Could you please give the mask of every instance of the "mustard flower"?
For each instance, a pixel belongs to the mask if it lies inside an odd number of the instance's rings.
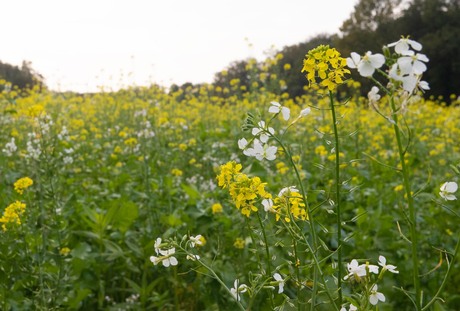
[[[221,213],[223,212],[223,208],[221,204],[220,203],[216,203],[211,206],[212,213],[215,214]]]
[[[17,149],[17,147],[15,143],[15,139],[16,138],[12,137],[10,142],[6,143],[4,149],[2,149],[2,152],[6,154],[6,156],[11,157]]]
[[[267,212],[272,212],[276,213],[276,211],[273,207],[273,200],[271,199],[264,199],[263,201],[262,199],[262,204],[264,207],[264,211]]]
[[[282,106],[277,102],[273,101],[272,103],[271,101],[271,107],[269,108],[269,112],[272,113],[277,114],[281,112],[282,115],[285,121],[289,120],[290,116],[290,109],[287,107]]]
[[[412,74],[419,75],[426,71],[427,67],[424,63],[424,62],[428,62],[430,60],[423,54],[418,53],[414,55],[401,56],[403,57],[398,58],[397,63],[401,72],[401,74]]]
[[[195,236],[190,236],[190,243],[191,247],[195,247],[195,245],[200,246],[204,245],[203,244],[202,235],[199,235]]]
[[[383,256],[379,256],[379,260],[378,264],[381,266],[382,266],[383,271],[388,271],[392,273],[398,274],[400,272],[396,270],[397,267],[393,265],[387,265],[386,262],[386,258]]]
[[[189,254],[186,256],[187,261],[188,260],[195,261],[200,259],[200,256],[199,255]]]
[[[351,72],[345,68],[347,63],[346,59],[342,58],[337,50],[326,45],[321,45],[316,48],[309,51],[306,55],[301,72],[306,72],[306,77],[309,82],[309,85],[317,83],[317,79],[319,78],[321,86],[327,87],[330,91],[334,91],[338,85],[342,84],[346,73],[347,74]]]
[[[261,142],[265,143],[267,142],[269,137],[267,133],[267,132],[271,135],[273,135],[275,132],[273,128],[271,127],[266,127],[266,125],[264,121],[260,121],[258,124],[258,127],[253,128],[252,131],[253,136],[259,136]]]
[[[373,284],[375,285],[371,288],[371,293],[369,297],[369,301],[372,305],[376,305],[379,301],[385,302],[385,297],[382,293],[378,292],[377,293],[378,288],[377,284]]]
[[[2,223],[2,227],[3,231],[7,230],[6,224],[10,223],[14,223],[20,225],[21,221],[20,217],[25,211],[26,205],[23,203],[19,201],[15,201],[15,202],[6,207],[1,218],[0,219],[0,223]]]
[[[401,39],[395,42],[391,43],[386,46],[390,47],[394,47],[397,54],[407,54],[408,51],[411,46],[414,50],[419,51],[422,49],[422,45],[414,40],[410,40],[408,36],[407,38],[402,37]]]
[[[450,200],[455,200],[457,199],[455,195],[452,194],[458,190],[458,186],[456,182],[445,182],[440,188],[441,192],[440,190],[439,195],[447,201]]]
[[[354,278],[355,280],[359,280],[361,277],[366,276],[367,273],[364,265],[359,265],[357,260],[355,259],[354,259],[349,263],[347,264],[347,268],[349,272],[349,274],[343,278],[346,280],[349,278]]]
[[[285,284],[284,280],[280,274],[279,273],[275,273],[273,276],[279,287],[278,294],[279,294],[283,293],[284,289],[284,284]]]
[[[223,188],[225,188],[229,186],[232,182],[234,176],[240,174],[241,168],[242,170],[242,165],[237,163],[233,161],[230,161],[220,167],[220,173],[217,177],[218,181],[218,185]]]
[[[352,304],[350,304],[348,311],[357,311],[358,309],[357,307]],[[346,306],[341,306],[343,307],[339,310],[342,311],[346,311],[348,310],[344,307]]]
[[[264,159],[264,158],[270,161],[276,159],[276,153],[278,149],[276,146],[270,146],[267,144],[260,144],[262,143],[258,139],[254,139],[253,145],[254,144],[253,148],[248,148],[242,152],[246,155],[254,157],[258,160],[260,161]]]
[[[248,286],[245,284],[240,284],[238,279],[237,278],[234,282],[234,287],[230,289],[231,293],[236,300],[239,301],[240,301],[240,293],[245,293],[247,290]]]
[[[163,266],[166,267],[172,266],[176,266],[178,263],[177,259],[173,256],[175,253],[175,248],[171,248],[167,250],[159,250],[160,256],[159,257],[153,256],[150,257],[150,261],[155,265],[156,265],[161,262],[162,262]]]
[[[14,183],[14,189],[17,193],[22,195],[25,189],[26,189],[32,185],[33,185],[33,180],[28,177],[25,177],[21,178]]]
[[[368,94],[369,103],[373,105],[374,104],[382,97],[378,94],[379,90],[378,87],[374,86],[373,86]]]
[[[368,50],[362,58],[358,53],[352,52],[350,57],[346,59],[347,65],[350,68],[357,69],[361,76],[365,77],[369,77],[373,75],[374,71],[382,66],[385,62],[385,57],[381,54],[373,54]]]

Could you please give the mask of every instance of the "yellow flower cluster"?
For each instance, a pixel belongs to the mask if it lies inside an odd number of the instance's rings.
[[[308,215],[307,215],[304,202],[301,194],[298,192],[289,191],[289,192],[275,198],[274,201],[273,209],[277,211],[276,216],[276,222],[280,219],[282,213],[284,215],[284,219],[286,222],[290,222],[289,212],[296,220],[304,220],[308,219]]]
[[[321,80],[320,85],[326,87],[331,91],[334,91],[338,86],[344,82],[343,79],[345,74],[350,73],[350,71],[345,68],[346,64],[346,59],[341,57],[339,52],[335,49],[331,48],[327,45],[321,45],[311,50],[306,55],[306,57],[303,62],[303,67],[301,72],[307,72],[306,77],[309,82],[309,85],[317,83],[317,77]]]
[[[22,195],[25,189],[26,189],[32,185],[33,185],[33,180],[28,177],[23,177],[25,178],[21,178],[14,183],[14,190],[18,193]]]
[[[2,217],[0,219],[0,223],[2,223],[2,227],[3,231],[7,230],[6,224],[8,223],[12,223],[21,224],[20,216],[24,213],[26,206],[25,204],[19,201],[15,201],[15,202],[9,205],[5,210]]]
[[[261,199],[268,199],[272,197],[271,194],[265,191],[265,187],[266,183],[262,183],[259,177],[250,178],[245,174],[240,172],[242,166],[233,161],[231,161],[221,166],[221,172],[217,177],[219,186],[223,188],[227,187],[234,203],[244,216],[249,217],[252,211],[257,213],[258,209],[255,205],[256,202]]]

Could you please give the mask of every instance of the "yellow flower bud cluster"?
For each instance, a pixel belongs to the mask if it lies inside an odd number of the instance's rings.
[[[320,81],[320,85],[329,89],[327,90],[334,91],[337,87],[337,86],[343,83],[345,74],[350,74],[349,70],[345,68],[347,64],[345,58],[340,57],[340,53],[335,49],[331,48],[327,45],[321,45],[311,50],[306,54],[301,72],[306,72],[306,77],[309,82],[309,85],[317,83],[318,78]]]
[[[256,202],[262,199],[268,199],[272,197],[270,193],[266,192],[265,187],[266,183],[262,183],[259,177],[250,178],[245,174],[240,172],[242,168],[241,164],[237,164],[235,161],[231,161],[221,166],[221,172],[217,177],[219,186],[223,188],[228,188],[231,197],[237,208],[244,216],[249,217],[252,212],[257,212],[258,208],[255,206]]]
[[[15,201],[15,202],[9,205],[5,210],[2,217],[0,219],[0,223],[2,223],[2,227],[3,231],[7,231],[7,227],[6,224],[10,223],[14,223],[20,225],[21,223],[20,216],[24,213],[26,206],[27,205],[19,201]]]

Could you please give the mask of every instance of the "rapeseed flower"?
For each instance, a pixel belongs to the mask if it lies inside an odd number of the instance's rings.
[[[5,210],[2,217],[0,219],[0,223],[2,223],[2,227],[3,231],[7,231],[7,227],[6,224],[11,223],[20,225],[21,221],[20,216],[25,212],[26,204],[23,203],[19,201],[15,201],[15,202],[9,205]]]
[[[316,48],[309,51],[306,55],[301,72],[307,72],[306,77],[309,82],[309,85],[317,83],[317,79],[321,80],[320,85],[326,87],[331,91],[334,91],[338,86],[344,82],[345,75],[351,72],[345,68],[347,62],[345,58],[340,57],[340,53],[335,49],[331,48],[327,45],[321,45]]]
[[[19,179],[14,183],[14,189],[17,193],[22,195],[25,189],[26,189],[32,185],[33,185],[33,180],[28,177],[24,177]]]

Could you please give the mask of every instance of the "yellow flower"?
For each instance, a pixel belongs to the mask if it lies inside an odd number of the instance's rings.
[[[65,247],[61,248],[59,252],[61,254],[59,255],[66,256],[70,253],[71,250],[68,247]]]
[[[241,238],[237,237],[235,241],[233,245],[234,245],[235,248],[240,249],[244,249],[245,245],[245,240]]]
[[[25,204],[19,201],[15,201],[15,202],[9,205],[5,210],[2,217],[0,219],[0,223],[2,223],[2,227],[3,231],[7,230],[6,224],[9,223],[15,223],[19,225],[21,224],[20,216],[24,213],[26,206]]]
[[[24,190],[33,185],[33,180],[28,177],[23,177],[25,178],[21,178],[14,183],[14,190],[18,193],[22,195]]]
[[[179,169],[175,168],[171,170],[171,174],[174,176],[179,177],[183,175],[183,171],[182,171]]]
[[[346,64],[346,59],[341,57],[339,52],[335,49],[331,48],[327,45],[321,45],[316,48],[309,51],[305,58],[301,72],[306,72],[306,77],[310,86],[317,83],[317,79],[320,79],[320,85],[328,88],[328,90],[333,91],[341,84],[344,82],[344,75],[351,72],[345,68]]]
[[[215,214],[221,213],[223,212],[223,208],[221,204],[220,203],[216,203],[212,205],[211,210],[212,208],[212,213]]]

